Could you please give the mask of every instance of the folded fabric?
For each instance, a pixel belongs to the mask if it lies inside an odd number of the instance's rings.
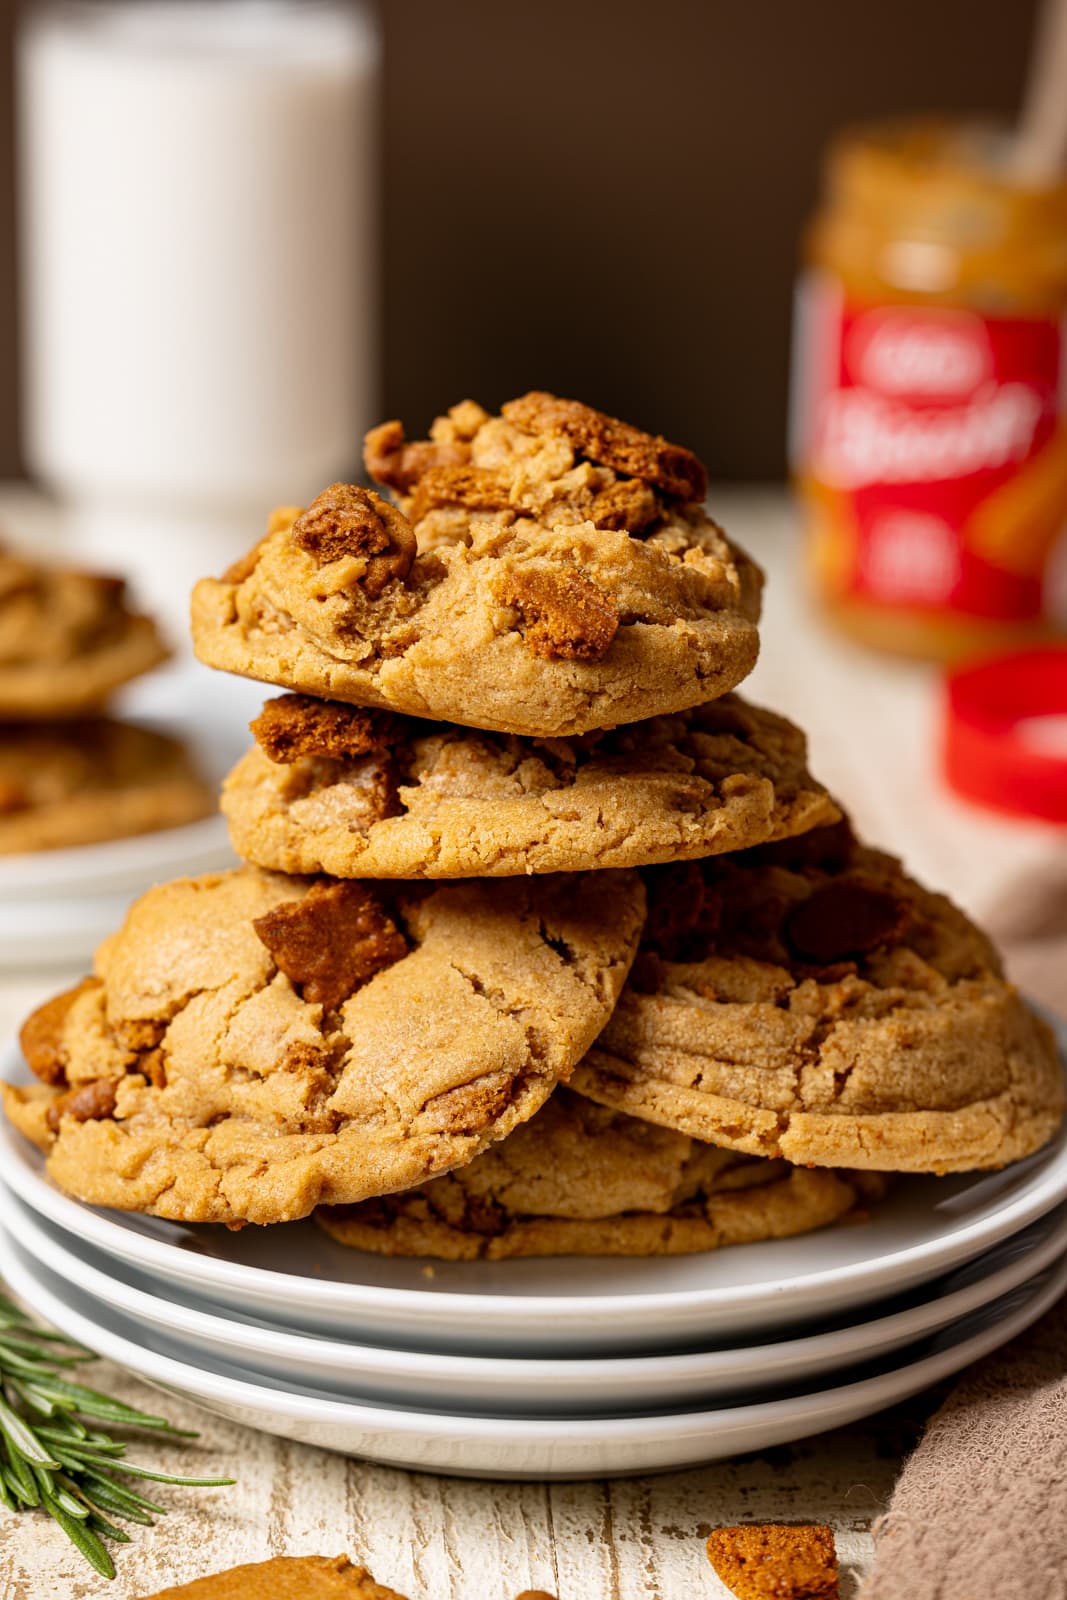
[[[1067,1594],[1067,1296],[1031,1330],[969,1371],[929,1422],[920,1443],[899,1477],[888,1511],[875,1527],[876,1561],[859,1600],[1039,1600],[1062,1600]]]

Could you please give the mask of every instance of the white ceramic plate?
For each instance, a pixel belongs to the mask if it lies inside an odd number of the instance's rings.
[[[311,1336],[265,1326],[239,1314],[213,1314],[171,1290],[167,1298],[149,1291],[151,1281],[45,1223],[10,1195],[4,1195],[4,1223],[23,1249],[61,1280],[101,1304],[213,1358],[233,1363],[273,1381],[306,1383],[354,1399],[449,1407],[454,1412],[592,1416],[622,1411],[629,1413],[707,1402],[755,1385],[768,1389],[802,1383],[893,1352],[939,1330],[1033,1278],[1067,1251],[1067,1204],[967,1266],[914,1294],[912,1304],[894,1302],[876,1320],[838,1327],[796,1339],[669,1356],[569,1360],[498,1358],[396,1350]]]
[[[525,1356],[657,1352],[818,1320],[894,1295],[950,1271],[1024,1228],[1067,1199],[1067,1127],[1042,1152],[1000,1171],[948,1178],[901,1178],[866,1220],[786,1240],[758,1243],[695,1256],[644,1259],[576,1258],[498,1262],[426,1263],[347,1250],[307,1222],[232,1232],[220,1226],[186,1226],[130,1213],[93,1209],[63,1195],[44,1177],[42,1156],[0,1118],[0,1176],[30,1208],[115,1259],[222,1306],[305,1331],[328,1332],[363,1342]],[[16,1046],[0,1055],[0,1075],[13,1081],[29,1078]]]
[[[208,1409],[247,1426],[325,1448],[405,1468],[471,1476],[556,1478],[617,1475],[672,1469],[777,1445],[853,1421],[937,1383],[1017,1334],[1050,1307],[1067,1286],[1065,1262],[908,1352],[905,1359],[840,1387],[729,1407],[640,1417],[541,1419],[466,1416],[352,1403],[312,1389],[253,1380],[244,1370],[188,1351],[55,1279],[0,1230],[0,1272],[27,1307],[68,1335],[158,1385],[182,1393]]]

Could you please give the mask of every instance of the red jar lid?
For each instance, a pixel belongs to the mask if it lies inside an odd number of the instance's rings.
[[[950,786],[963,796],[999,810],[1067,824],[1067,646],[1050,646],[1011,653],[956,670],[948,675],[943,750],[944,773]]]

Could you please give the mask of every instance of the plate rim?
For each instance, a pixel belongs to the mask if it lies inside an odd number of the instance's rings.
[[[138,1318],[149,1301],[179,1314],[172,1325],[151,1312],[145,1319],[149,1325],[186,1339],[243,1334],[249,1350],[274,1360],[349,1357],[353,1368],[373,1369],[379,1377],[409,1377],[413,1366],[424,1380],[514,1381],[520,1374],[525,1383],[551,1385],[558,1380],[581,1382],[591,1377],[638,1380],[653,1369],[669,1377],[726,1379],[744,1374],[731,1372],[731,1357],[773,1371],[793,1360],[820,1358],[825,1361],[875,1359],[880,1352],[934,1334],[1029,1282],[1060,1258],[1067,1259],[1067,1202],[1062,1202],[1060,1220],[1033,1249],[961,1287],[888,1314],[822,1332],[803,1332],[794,1338],[766,1339],[685,1353],[581,1354],[565,1357],[490,1354],[444,1350],[402,1350],[251,1322],[234,1322],[220,1310],[175,1304],[167,1295],[152,1293],[120,1279],[123,1301],[110,1301],[121,1314]],[[41,1218],[16,1197],[19,1219],[18,1243],[29,1236],[35,1260],[93,1300],[108,1304],[107,1290],[117,1282],[98,1267],[75,1256],[62,1240],[54,1240]],[[906,1322],[936,1304],[940,1321],[909,1328]],[[868,1340],[858,1351],[837,1348],[859,1329],[867,1330]],[[64,1269],[60,1262],[77,1266],[77,1277]]]
[[[1066,1255],[1048,1273],[1044,1283],[1009,1314],[961,1342],[847,1384],[794,1397],[785,1396],[740,1407],[713,1407],[689,1412],[673,1410],[634,1417],[552,1418],[497,1417],[374,1406],[347,1400],[318,1397],[212,1372],[149,1350],[104,1327],[106,1346],[96,1352],[130,1371],[177,1390],[204,1405],[183,1374],[192,1374],[216,1402],[262,1409],[264,1402],[296,1421],[348,1423],[404,1436],[429,1432],[455,1440],[491,1442],[505,1431],[511,1444],[536,1444],[569,1436],[569,1442],[639,1443],[668,1427],[678,1442],[716,1428],[754,1426],[786,1407],[793,1417],[803,1414],[814,1422],[826,1411],[860,1400],[872,1412],[937,1382],[1011,1340],[1037,1320],[1067,1289]],[[21,1262],[12,1275],[9,1263],[21,1253],[17,1242],[0,1226],[0,1275],[13,1278],[12,1287],[41,1318],[70,1333],[97,1349],[101,1325],[61,1300]],[[34,1307],[34,1295],[52,1310]],[[30,1294],[25,1293],[26,1278],[33,1284]],[[893,1383],[904,1379],[904,1387],[898,1390]],[[59,1320],[51,1313],[58,1306]]]

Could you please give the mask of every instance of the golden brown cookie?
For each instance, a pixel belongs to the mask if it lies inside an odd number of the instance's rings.
[[[303,1556],[299,1557],[276,1557],[261,1563],[246,1564],[146,1596],[141,1600],[404,1600],[396,1592],[377,1584],[365,1567],[352,1565],[348,1557]]]
[[[861,1192],[851,1174],[801,1170],[782,1162],[744,1156],[602,1107],[560,1088],[534,1118],[463,1167],[412,1190],[351,1206],[319,1209],[315,1220],[341,1244],[382,1254],[468,1260],[567,1255],[640,1256],[686,1254],[807,1232],[834,1222],[851,1209]]]
[[[676,860],[739,849],[835,820],[837,808],[805,768],[806,740],[788,721],[730,694],[689,711],[570,740],[536,740],[430,723],[289,694],[269,702],[252,726],[258,740],[225,781],[222,805],[238,855],[264,868],[301,873],[324,871],[340,876],[439,878],[586,870]]]
[[[76,846],[178,826],[213,813],[216,797],[197,772],[181,742],[143,727],[102,718],[42,724],[18,723],[0,724],[0,855]]]
[[[193,593],[193,636],[198,655],[208,664],[312,695],[525,736],[571,736],[697,705],[734,688],[755,664],[761,575],[703,511],[704,470],[690,452],[573,403],[533,394],[511,404],[495,419],[469,401],[436,420],[429,440],[408,442],[399,423],[386,423],[367,436],[367,469],[398,496],[399,507],[356,485],[332,485],[306,511],[285,507],[273,516],[267,536],[221,580],[203,580]]]
[[[647,871],[650,907],[641,953],[611,1022],[572,1079],[574,1087],[599,1102],[740,1151],[821,1166],[884,1170],[947,1172],[1000,1166],[1038,1150],[1058,1128],[1065,1107],[1063,1074],[1052,1032],[1007,983],[988,939],[950,902],[909,880],[896,860],[857,843],[845,824],[737,855]]]
[[[150,618],[135,613],[128,607],[123,580],[35,562],[26,557],[0,548],[0,720],[40,720],[71,717],[98,710],[118,687],[166,659],[168,652]]]
[[[714,1530],[707,1541],[708,1557],[717,1575],[739,1600],[837,1600],[839,1592],[837,1559],[833,1531],[826,1525],[745,1524]]]
[[[33,1088],[5,1090],[5,1108],[16,1126],[48,1152],[48,1173],[62,1188],[87,1202],[190,1221],[271,1223],[303,1216],[321,1202],[351,1202],[419,1183],[471,1158],[533,1114],[586,1049],[610,1015],[636,947],[645,904],[640,880],[628,871],[417,887],[289,878],[247,868],[158,886],[133,904],[123,927],[98,950],[95,981],[35,1014],[22,1034],[27,1060],[42,1082]]]

